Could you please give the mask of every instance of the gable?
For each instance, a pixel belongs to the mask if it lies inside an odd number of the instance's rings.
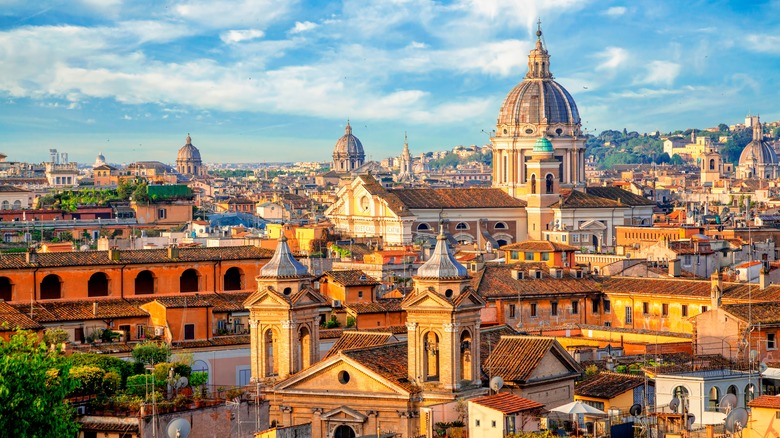
[[[286,309],[290,307],[290,305],[286,300],[267,289],[255,293],[244,302],[244,308],[272,308],[277,309],[281,307]]]
[[[453,309],[453,305],[442,297],[439,296],[431,291],[425,290],[411,297],[407,302],[402,304],[402,309],[407,310],[413,309],[420,310],[418,309],[433,310],[449,310]]]
[[[528,383],[540,380],[547,380],[571,374],[572,370],[558,357],[553,353],[553,349],[550,349],[542,358],[532,372],[527,380]]]
[[[277,388],[278,392],[292,391],[299,392],[352,394],[363,397],[367,394],[408,396],[408,392],[358,364],[341,356],[334,356],[333,358],[322,362],[290,379],[281,383]],[[348,381],[344,382],[348,376]]]

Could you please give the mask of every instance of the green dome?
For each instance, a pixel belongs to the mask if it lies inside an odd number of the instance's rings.
[[[541,138],[537,139],[534,145],[533,150],[534,153],[554,153],[552,143],[548,139],[544,137],[539,137]]]

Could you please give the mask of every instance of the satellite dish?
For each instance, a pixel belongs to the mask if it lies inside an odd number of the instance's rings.
[[[669,406],[670,410],[672,410],[672,412],[677,413],[677,412],[679,408],[680,402],[679,398],[676,396],[670,401]]]
[[[743,408],[737,408],[730,412],[726,417],[724,427],[727,432],[731,433],[735,433],[743,429],[747,423],[748,417],[747,411]]]
[[[690,428],[695,422],[695,415],[693,414],[688,414],[687,418],[687,422]]]
[[[759,356],[759,352],[756,350],[750,350],[749,356],[751,361],[755,361],[758,357]]]
[[[762,373],[762,374],[767,371],[768,367],[768,366],[765,362],[761,362],[758,368],[760,373]]]
[[[729,411],[737,406],[738,401],[736,395],[730,393],[722,397],[718,404],[719,408]]]
[[[186,387],[188,384],[188,378],[183,376],[179,378],[176,383],[176,388],[178,388],[178,389]]]
[[[186,419],[179,417],[170,422],[167,428],[166,432],[168,438],[187,438],[191,430],[190,423]]]
[[[639,416],[642,411],[642,407],[639,403],[635,403],[637,404],[634,404],[630,407],[629,412],[632,416]]]
[[[497,392],[503,387],[504,383],[503,379],[499,376],[496,376],[491,379],[490,383],[490,387],[493,391]]]

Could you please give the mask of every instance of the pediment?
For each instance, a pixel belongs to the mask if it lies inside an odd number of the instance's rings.
[[[585,222],[578,228],[581,230],[596,230],[601,231],[606,230],[607,226],[600,222],[601,221],[594,220],[590,220]]]
[[[487,304],[482,297],[478,295],[475,291],[469,289],[460,295],[456,301],[456,308],[479,307],[483,307]]]
[[[408,298],[406,302],[402,304],[402,309],[408,309],[412,308],[417,309],[452,309],[454,308],[453,304],[443,297],[434,292],[429,290],[425,290]]]
[[[331,395],[335,393],[346,394],[365,395],[367,391],[373,394],[380,395],[409,396],[408,391],[353,360],[340,354],[323,360],[309,368],[300,372],[280,383],[275,387],[275,391],[282,393],[289,391],[297,394],[306,393]],[[342,373],[346,373],[349,377],[346,383]]]
[[[290,308],[290,303],[285,300],[285,299],[275,292],[268,288],[266,288],[253,293],[244,303],[244,308],[262,308],[264,307],[269,308]]]
[[[301,291],[293,297],[292,301],[294,307],[300,307],[308,305],[324,305],[328,304],[328,300],[320,294],[312,289],[306,288]]]
[[[321,419],[328,420],[337,420],[341,422],[352,422],[361,423],[365,422],[368,417],[365,415],[357,411],[346,406],[342,406],[327,412],[321,414]]]

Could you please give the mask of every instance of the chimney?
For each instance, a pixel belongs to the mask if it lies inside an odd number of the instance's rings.
[[[26,263],[29,264],[36,264],[37,262],[37,253],[36,249],[31,247],[30,249],[29,247],[26,253]]]
[[[108,257],[110,261],[119,261],[120,259],[120,253],[118,248],[116,247],[112,247],[108,249]]]
[[[723,287],[722,280],[719,270],[716,270],[711,276],[711,309],[715,309],[719,308],[721,304]]]
[[[760,271],[759,278],[759,285],[761,290],[765,290],[764,289],[771,284],[771,280],[769,278],[768,274],[768,270],[764,267],[762,267]]]
[[[170,245],[168,248],[168,258],[174,260],[179,258],[179,248],[175,245]]]
[[[680,259],[671,259],[673,260],[669,260],[669,270],[668,272],[670,277],[680,277],[681,273]]]
[[[98,302],[93,302],[92,310],[93,316],[97,316],[98,314]]]

